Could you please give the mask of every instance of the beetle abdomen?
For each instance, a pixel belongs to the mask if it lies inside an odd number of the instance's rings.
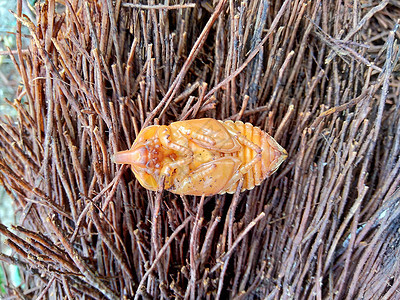
[[[277,170],[279,166],[287,157],[287,153],[284,148],[279,145],[271,136],[259,128],[249,123],[244,123],[240,121],[232,122],[234,121],[225,121],[224,124],[236,131],[245,137],[250,141],[261,148],[262,152],[261,160],[253,165],[244,176],[244,180],[242,190],[249,190],[261,184],[261,182]],[[242,162],[242,166],[251,162],[257,153],[249,147],[242,145],[242,149],[235,154]],[[238,182],[225,191],[229,193],[234,193],[238,184]]]

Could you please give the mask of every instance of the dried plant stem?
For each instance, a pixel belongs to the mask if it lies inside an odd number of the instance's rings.
[[[294,0],[200,1],[121,1],[99,0],[36,1],[33,12],[25,13],[24,0],[18,0],[16,10],[16,48],[7,51],[22,80],[12,100],[5,100],[15,111],[15,116],[0,116],[0,181],[15,206],[15,226],[0,225],[0,233],[13,254],[0,253],[4,277],[0,285],[0,298],[61,299],[179,298],[252,299],[399,299],[399,236],[400,132],[399,79],[396,73],[400,54],[398,20],[400,8],[396,1],[383,1],[374,4],[364,1]],[[155,192],[144,189],[128,165],[120,167],[113,162],[114,152],[129,149],[144,126],[204,117],[249,122],[272,135],[289,153],[279,170],[252,190],[240,193],[242,181],[235,193],[203,197],[176,195],[161,189]],[[22,285],[14,287],[7,264],[18,265]],[[218,160],[218,155],[211,149],[205,154]],[[11,83],[4,71],[1,76]]]

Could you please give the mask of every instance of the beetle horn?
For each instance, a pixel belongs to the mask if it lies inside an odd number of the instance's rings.
[[[135,147],[137,148],[132,148],[129,150],[121,151],[114,154],[112,158],[113,161],[118,164],[128,164],[133,165],[131,164],[140,165],[146,165],[147,159],[147,150],[143,147]]]

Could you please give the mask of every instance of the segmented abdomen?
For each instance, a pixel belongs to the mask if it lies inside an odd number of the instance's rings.
[[[287,153],[284,148],[279,145],[272,137],[258,127],[256,127],[249,123],[244,123],[240,121],[232,122],[234,121],[225,121],[224,125],[228,126],[244,136],[262,149],[262,156],[261,161],[257,162],[244,176],[244,180],[242,190],[249,190],[260,184],[264,179],[272,174],[287,157]],[[242,149],[233,155],[237,156],[242,162],[242,166],[250,162],[256,155],[255,151],[246,146],[242,145]],[[229,193],[234,193],[239,182],[237,182],[234,186],[228,187],[230,189],[225,191]]]

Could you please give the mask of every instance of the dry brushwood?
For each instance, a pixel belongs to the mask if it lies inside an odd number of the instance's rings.
[[[399,1],[334,1],[328,0],[166,1],[56,0],[38,1],[34,9],[36,21],[21,14],[22,0],[18,0],[15,16],[18,21],[16,51],[10,49],[10,55],[21,75],[23,86],[10,104],[17,110],[16,120],[3,115],[0,127],[0,180],[14,201],[17,224],[11,228],[0,226],[0,231],[13,251],[11,255],[0,254],[1,264],[17,264],[23,283],[15,287],[6,274],[4,299],[15,297],[26,299],[104,299],[198,298],[269,299],[399,299],[400,158],[400,86],[396,68],[399,56],[398,32]],[[208,197],[179,196],[166,192],[150,192],[142,189],[127,167],[114,165],[110,158],[115,152],[129,148],[140,129],[149,124],[168,124],[174,121],[201,117],[249,121],[269,133],[288,150],[289,156],[278,172],[260,186],[248,192]],[[22,25],[29,29],[30,46],[26,50],[21,47]]]

